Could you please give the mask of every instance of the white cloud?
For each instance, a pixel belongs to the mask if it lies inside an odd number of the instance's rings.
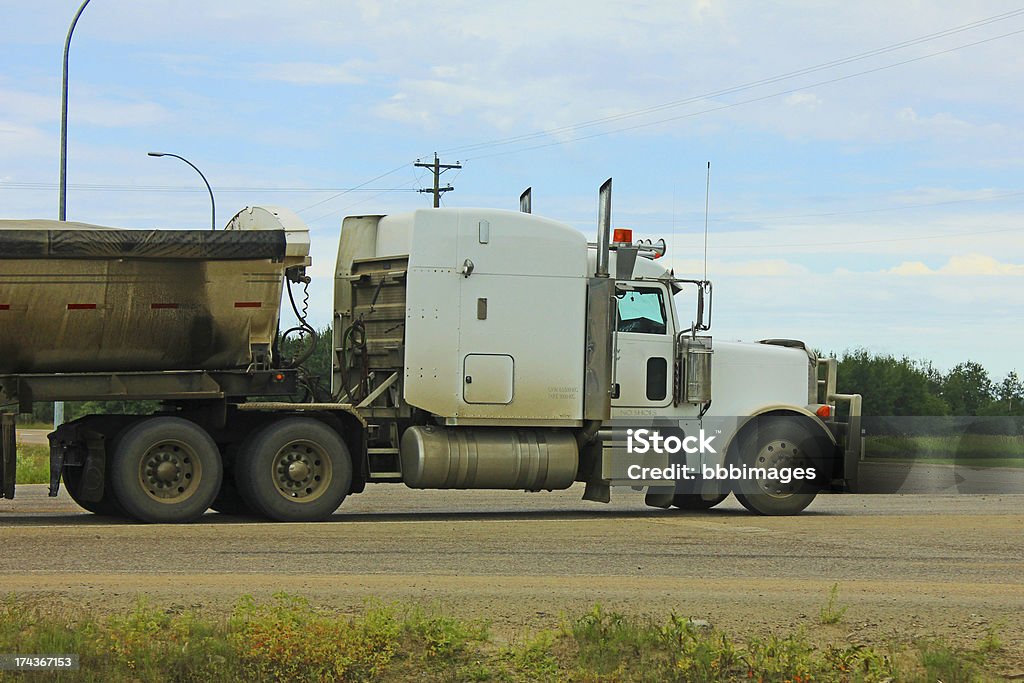
[[[941,267],[934,269],[919,261],[906,261],[886,272],[897,275],[915,276],[928,275],[967,276],[1024,276],[1024,264],[1004,263],[990,256],[979,254],[970,254],[962,256],[953,256]]]
[[[365,79],[356,72],[366,67],[360,60],[351,60],[342,64],[336,64],[305,62],[294,62],[264,65],[257,69],[258,77],[301,85],[350,85],[364,83]]]
[[[800,92],[794,93],[786,97],[784,101],[788,106],[793,107],[815,108],[823,102],[816,94],[805,92]]]
[[[805,266],[782,259],[760,259],[756,260],[727,261],[717,260],[709,261],[707,265],[708,274],[713,278],[736,277],[798,277],[806,275],[809,271]],[[695,276],[704,272],[704,265],[703,261],[692,259],[669,259],[666,265],[674,269],[678,276]]]
[[[99,94],[95,87],[86,86],[78,89],[73,100],[69,101],[69,116],[77,124],[81,123],[104,127],[145,126],[166,122],[170,116],[168,111],[159,104],[134,98],[113,98]],[[42,95],[28,90],[2,89],[0,93],[0,115],[22,122],[56,122],[60,120],[60,95]]]
[[[96,126],[115,128],[152,126],[169,121],[172,117],[169,111],[161,105],[150,102],[134,102],[126,101],[120,102],[109,100],[92,100],[78,103],[75,108],[75,121]]]

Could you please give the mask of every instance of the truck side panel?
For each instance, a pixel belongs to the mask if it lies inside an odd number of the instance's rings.
[[[416,212],[413,223],[408,281],[405,363],[405,401],[449,420],[480,420],[527,421],[539,424],[582,420],[583,405],[586,299],[586,243],[582,234],[566,226],[520,213],[462,209]],[[493,385],[477,391],[472,382],[487,381]],[[476,377],[466,367],[484,369]]]

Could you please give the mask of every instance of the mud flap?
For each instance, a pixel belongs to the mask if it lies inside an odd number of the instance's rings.
[[[860,414],[849,418],[846,434],[843,475],[847,492],[857,492],[859,477],[859,468],[863,453],[863,440],[861,434],[861,419]]]
[[[4,413],[0,418],[0,498],[7,499],[13,499],[15,494],[16,472],[17,459],[15,414]]]

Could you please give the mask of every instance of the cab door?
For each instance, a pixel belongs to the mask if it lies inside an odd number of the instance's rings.
[[[628,408],[661,408],[669,406],[672,401],[674,331],[674,320],[671,309],[671,300],[664,285],[650,282],[617,282],[616,287],[617,315],[616,326],[615,379],[619,394],[612,401],[613,407]]]

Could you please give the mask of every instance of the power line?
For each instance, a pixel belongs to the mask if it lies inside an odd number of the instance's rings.
[[[365,187],[371,183],[386,177],[401,170],[410,164],[402,164],[401,166],[397,166],[390,170],[370,179],[365,182],[361,182],[350,189],[345,189],[334,195],[318,202],[311,204],[303,209],[299,209],[297,213],[301,213],[308,210],[331,201],[348,194],[357,189]]]
[[[353,207],[371,200],[385,193],[383,192],[379,192],[359,200],[346,205],[306,222],[311,225],[317,223],[317,222],[344,212]],[[404,185],[411,185],[418,181],[418,179],[414,179],[406,182]],[[414,187],[408,191],[415,191]]]
[[[446,153],[469,150],[479,150],[533,140],[648,114],[787,80],[848,64],[1007,20],[1024,14],[1024,7],[940,31],[811,66],[727,88],[642,109],[538,132],[450,148],[442,151]],[[516,153],[627,131],[718,111],[789,94],[805,89],[817,87],[907,64],[1022,33],[1024,29],[921,56],[804,86],[679,116],[547,143],[474,157],[477,159]],[[353,188],[342,190],[334,195],[299,210],[302,212],[333,200],[404,168],[404,164]],[[435,205],[439,203],[441,188],[434,189]],[[333,215],[336,211],[324,216]]]
[[[750,89],[829,69],[938,39],[1016,17],[1024,14],[1023,8],[990,17],[915,38],[804,68],[726,88],[637,110],[531,133],[445,149],[443,154],[511,144],[552,136],[598,125],[644,115]]]
[[[317,188],[285,187],[231,186],[217,186],[217,193],[238,192],[303,193],[338,192],[344,193],[353,192],[389,192],[412,191],[406,188],[365,188],[361,186],[350,188],[324,187]],[[108,192],[133,191],[156,192],[206,192],[201,188],[181,186],[106,184],[69,184],[67,188],[79,191],[99,191]],[[35,182],[0,182],[0,189],[19,190],[51,190],[56,187],[57,183]]]
[[[1024,192],[1019,191],[993,195],[988,197],[968,198],[956,200],[948,200],[883,207],[846,211],[798,214],[786,216],[771,216],[747,218],[736,220],[754,220],[761,221],[788,220],[802,218],[811,218],[830,217],[873,213],[949,205],[968,203],[994,201],[1010,197],[1023,196]],[[714,219],[721,221],[730,219]]]
[[[907,237],[883,238],[868,240],[840,241],[826,242],[781,243],[770,243],[739,245],[719,245],[715,249],[766,249],[812,247],[839,247],[900,242],[909,242],[926,240],[953,239],[982,235],[1024,231],[1023,227],[1013,227],[976,231]]]
[[[641,109],[527,134],[450,148],[442,151],[448,153],[512,144],[569,132],[606,123],[639,116],[692,103],[790,79],[823,70],[832,68],[934,40],[1008,19],[1024,14],[1024,8],[1022,8],[923,36],[918,37],[865,52],[793,71],[706,93]]]
[[[997,201],[1008,198],[1024,196],[1024,191],[1013,191],[980,197],[896,205],[846,211],[835,211],[812,213],[761,216],[757,214],[711,218],[710,222],[727,223],[778,221],[806,218],[816,218],[875,213],[960,204]],[[675,223],[674,209],[672,218],[658,218],[640,217],[637,222],[648,223]],[[570,223],[587,223],[590,219],[569,220]],[[623,218],[629,214],[620,214],[620,219],[629,222],[628,218]]]
[[[761,96],[685,114],[590,134],[507,151],[491,153],[468,158],[475,160],[518,153],[590,139],[607,135],[629,131],[725,110],[798,92],[851,79],[857,77],[886,70],[971,47],[1019,34],[1024,33],[1024,28],[1011,32],[932,53],[826,80]]]

